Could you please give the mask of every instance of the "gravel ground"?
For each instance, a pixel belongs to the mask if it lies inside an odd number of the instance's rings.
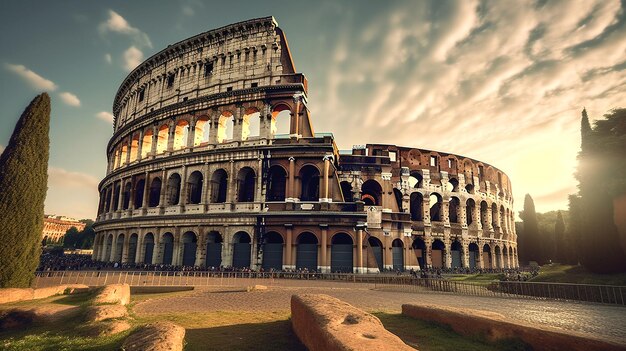
[[[346,283],[324,284],[324,287],[316,287],[312,284],[296,282],[291,286],[273,286],[266,290],[246,292],[241,288],[215,287],[207,287],[169,297],[159,297],[138,303],[133,310],[139,314],[180,313],[222,311],[284,311],[290,309],[290,298],[292,294],[303,293],[318,293],[331,295],[367,311],[400,311],[403,303],[424,303],[481,310],[499,313],[511,320],[565,330],[626,345],[626,308],[622,307],[557,301],[465,296],[428,292],[405,292],[383,291]]]

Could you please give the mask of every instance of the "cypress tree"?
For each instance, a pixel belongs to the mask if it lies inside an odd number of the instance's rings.
[[[541,244],[539,236],[538,221],[533,199],[529,194],[526,194],[524,201],[524,209],[521,215],[523,222],[523,247],[519,254],[526,261],[540,261],[542,255],[541,252]]]
[[[567,247],[569,243],[565,236],[565,225],[563,217],[561,211],[558,211],[556,220],[555,225],[554,233],[555,239],[555,252],[554,256],[556,261],[557,259],[559,263],[566,263],[567,259]]]
[[[14,131],[6,148],[0,157],[0,227],[2,231],[2,237],[0,241],[0,287],[28,287],[34,277],[34,272],[38,265],[41,247],[41,238],[43,226],[44,208],[47,187],[49,148],[50,100],[47,94],[43,93],[32,100],[22,114],[15,127]]]

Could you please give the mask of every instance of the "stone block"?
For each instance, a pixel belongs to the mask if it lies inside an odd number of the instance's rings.
[[[126,307],[121,305],[101,305],[99,306],[91,306],[87,307],[85,314],[86,320],[92,322],[96,322],[111,319],[122,318],[127,316],[128,314]]]
[[[142,327],[129,336],[123,343],[122,348],[127,351],[183,351],[183,346],[185,333],[185,329],[182,327],[170,322],[157,322]]]
[[[91,302],[95,305],[106,304],[119,304],[123,306],[128,304],[130,301],[130,286],[127,284],[110,284],[112,285],[107,285],[100,289],[100,290]]]

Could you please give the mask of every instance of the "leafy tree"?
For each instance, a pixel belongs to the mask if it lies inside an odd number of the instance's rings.
[[[76,244],[79,242],[80,238],[80,233],[76,227],[72,227],[66,231],[66,233],[63,238],[63,247],[69,249],[74,249],[76,248]]]
[[[44,93],[34,98],[22,114],[16,125],[7,147],[0,156],[0,227],[2,231],[2,240],[0,240],[0,287],[29,287],[34,277],[34,272],[38,265],[41,247],[41,234],[43,229],[44,205],[47,187],[49,149],[50,98]]]

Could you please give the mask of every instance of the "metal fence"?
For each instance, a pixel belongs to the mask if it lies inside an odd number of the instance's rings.
[[[531,282],[502,281],[479,284],[443,279],[417,278],[404,275],[365,275],[341,273],[239,272],[125,271],[54,271],[52,272],[37,272],[33,287],[44,287],[63,284],[83,284],[91,286],[100,286],[116,283],[124,283],[134,286],[248,286],[257,284],[271,286],[291,286],[295,285],[324,287],[339,283],[349,283],[355,286],[385,290],[412,292],[428,292],[449,293],[475,296],[544,299],[570,300],[626,306],[626,286]]]

